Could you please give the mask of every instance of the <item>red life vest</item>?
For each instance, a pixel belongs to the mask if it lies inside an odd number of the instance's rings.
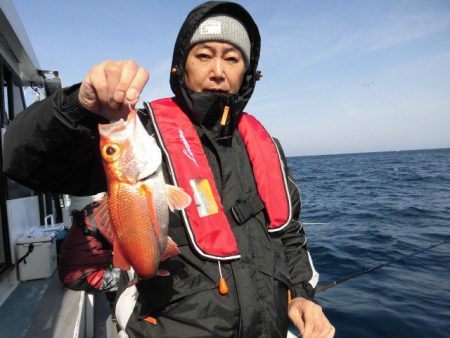
[[[167,162],[172,179],[174,184],[184,189],[192,198],[193,202],[182,213],[184,224],[191,242],[198,253],[203,257],[218,260],[226,260],[235,259],[240,257],[235,237],[232,231],[215,185],[215,181],[201,142],[194,126],[188,117],[171,98],[167,98],[154,101],[146,105],[148,110],[160,145]],[[281,230],[289,224],[292,215],[291,204],[284,167],[276,144],[261,124],[251,115],[244,113],[238,124],[238,129],[242,136],[250,159],[259,195],[265,207],[270,220],[268,231],[273,232]]]

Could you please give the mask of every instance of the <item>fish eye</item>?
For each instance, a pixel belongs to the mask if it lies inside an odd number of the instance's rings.
[[[113,155],[116,151],[115,147],[109,146],[108,146],[105,151],[107,151],[105,152],[109,155]]]
[[[102,149],[102,156],[105,161],[110,162],[115,160],[119,157],[120,153],[120,148],[118,144],[112,143],[107,143],[109,144],[105,144]]]

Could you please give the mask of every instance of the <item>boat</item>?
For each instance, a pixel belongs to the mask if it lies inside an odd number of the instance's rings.
[[[114,338],[119,337],[116,324],[111,313],[111,307],[103,293],[90,293],[65,289],[57,275],[57,251],[58,237],[54,235],[71,227],[71,220],[68,214],[71,199],[66,195],[51,194],[32,190],[15,182],[4,173],[0,172],[0,315],[2,321],[0,328],[0,337],[29,338],[71,337],[76,338]],[[15,8],[12,0],[0,0],[0,97],[0,125],[1,129],[0,154],[3,159],[3,137],[11,121],[26,108],[27,102],[24,88],[38,100],[50,95],[61,88],[61,82],[58,71],[42,70],[21,20]],[[288,337],[296,336],[289,332]]]
[[[57,254],[58,232],[69,228],[71,222],[68,212],[70,201],[68,196],[35,191],[17,183],[1,171],[0,178],[0,314],[2,321],[0,328],[0,337],[32,337],[36,338],[53,337],[115,337],[114,324],[111,319],[109,305],[102,297],[84,292],[65,289],[59,280],[57,272]],[[42,70],[21,20],[11,0],[0,0],[0,99],[0,125],[1,129],[0,154],[3,160],[3,137],[11,121],[25,109],[29,100],[42,98],[61,88],[61,81],[57,71]],[[93,320],[96,311],[97,322]]]

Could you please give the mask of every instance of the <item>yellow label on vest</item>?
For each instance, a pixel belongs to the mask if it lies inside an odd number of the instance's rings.
[[[218,207],[213,195],[211,187],[209,182],[206,178],[200,179],[190,179],[190,185],[193,191],[194,198],[197,208],[198,213],[200,217],[204,217],[218,213]]]

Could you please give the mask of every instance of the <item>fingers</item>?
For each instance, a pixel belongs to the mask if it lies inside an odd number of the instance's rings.
[[[143,68],[138,68],[136,73],[126,93],[126,99],[129,101],[137,101],[139,98],[140,93],[142,92],[149,78],[149,75],[147,70]]]
[[[106,86],[107,86],[106,76],[103,72],[99,72],[94,66],[90,71],[82,83],[79,92],[79,100],[82,105],[87,109],[95,113],[99,113],[101,105],[100,97],[105,95],[101,93],[107,92]]]
[[[120,112],[126,110],[122,108],[128,105],[128,102],[136,103],[149,77],[148,71],[132,61],[106,61],[92,68],[80,87],[79,99],[81,104],[93,112],[101,115],[110,120],[117,119],[121,114]]]
[[[116,100],[116,98],[120,84],[121,77],[123,76],[122,73],[124,72],[123,67],[124,66],[121,62],[105,61],[103,69],[99,69],[100,73],[104,72],[106,80],[106,87],[104,92],[99,93],[99,99],[103,105],[109,106],[110,109],[118,110],[123,100]]]
[[[323,315],[322,308],[318,305],[312,302],[306,304],[304,313],[305,327],[305,331],[304,338],[313,337],[321,337],[323,323],[322,320]],[[320,336],[318,335],[320,332]]]
[[[145,85],[149,77],[148,73],[145,69],[140,67],[132,61],[126,61],[119,64],[118,67],[121,67],[120,72],[120,77],[117,83],[114,88],[114,98],[115,102],[120,103],[124,103],[125,100],[132,101],[137,100]]]
[[[290,319],[298,329],[302,336],[304,335],[305,327],[303,319],[301,313],[298,308],[299,307],[293,306],[289,306],[288,310],[288,314]]]
[[[328,330],[324,333],[323,337],[326,338],[330,338],[334,337],[335,333],[335,328],[330,323]]]
[[[328,320],[323,312],[321,307],[313,302],[302,298],[296,298],[289,304],[289,316],[301,333],[303,338],[330,338],[334,337],[335,329]],[[298,319],[298,314],[302,319]]]

